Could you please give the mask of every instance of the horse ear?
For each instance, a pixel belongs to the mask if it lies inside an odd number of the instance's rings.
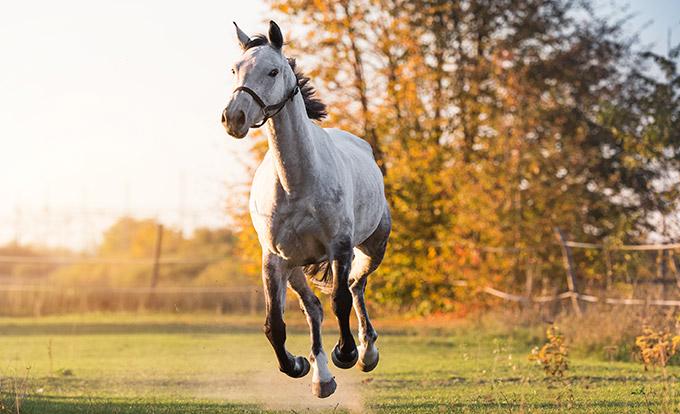
[[[269,36],[270,43],[277,49],[281,49],[283,45],[283,36],[279,27],[274,21],[270,21]]]
[[[250,40],[249,36],[240,29],[236,23],[237,22],[233,22],[233,23],[235,27],[239,43],[242,49],[245,49]]]

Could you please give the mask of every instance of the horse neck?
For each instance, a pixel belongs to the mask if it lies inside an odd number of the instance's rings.
[[[303,188],[306,181],[313,177],[316,166],[316,153],[312,136],[313,126],[312,122],[308,119],[303,99],[299,92],[281,111],[267,122],[267,132],[269,148],[274,157],[278,176],[282,186],[288,194],[299,192]]]

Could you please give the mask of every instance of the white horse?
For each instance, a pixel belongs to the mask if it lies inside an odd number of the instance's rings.
[[[264,331],[275,351],[281,372],[298,379],[308,373],[310,365],[306,358],[290,354],[285,347],[286,329],[283,317],[287,283],[297,294],[309,324],[312,344],[310,358],[313,370],[312,389],[316,396],[323,398],[332,394],[336,387],[321,340],[322,306],[307,283],[306,276],[322,273],[321,283],[332,295],[332,308],[338,320],[340,337],[332,353],[332,361],[340,368],[349,369],[358,362],[363,371],[371,371],[378,363],[377,335],[368,318],[364,298],[367,277],[382,261],[391,227],[390,215],[384,193],[383,178],[367,142],[343,130],[322,128],[312,121],[326,116],[325,105],[313,97],[314,90],[308,83],[308,79],[295,70],[295,62],[282,54],[283,37],[278,26],[272,20],[268,36],[258,35],[251,38],[236,26],[237,36],[244,54],[232,69],[237,85],[222,116],[222,122],[230,135],[242,139],[251,128],[266,125],[269,149],[255,174],[250,193],[250,214],[262,248],[263,279],[266,308]],[[356,347],[349,322],[352,305],[357,315],[360,345]]]

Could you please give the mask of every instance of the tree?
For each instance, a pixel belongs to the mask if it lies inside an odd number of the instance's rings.
[[[552,227],[559,226],[579,240],[634,242],[647,238],[653,216],[677,209],[678,133],[678,79],[672,56],[666,59],[650,54],[637,54],[632,36],[623,30],[625,20],[602,19],[594,13],[588,1],[548,0],[413,0],[272,0],[270,5],[303,34],[294,38],[287,50],[313,69],[310,73],[328,101],[331,117],[327,124],[342,127],[369,140],[386,176],[386,188],[395,224],[386,263],[374,278],[373,299],[422,312],[455,309],[465,293],[456,290],[454,280],[463,278],[473,284],[518,285],[530,265],[557,287],[563,282]],[[666,82],[648,74],[656,70],[664,74]],[[594,268],[585,274],[594,278],[604,273]]]
[[[153,257],[159,223],[151,219],[141,220],[124,216],[111,226],[104,234],[103,239],[96,252],[96,258],[109,259],[111,263],[93,264],[89,263],[75,264],[54,270],[49,277],[56,283],[74,286],[148,286],[150,281],[151,267],[145,262],[140,263],[130,259],[138,259],[151,260]],[[242,285],[247,280],[243,276],[241,259],[237,253],[237,235],[229,229],[196,229],[190,237],[186,237],[178,230],[164,226],[162,244],[162,258],[189,259],[187,262],[161,266],[159,282],[162,285],[184,285],[188,284],[217,285]]]

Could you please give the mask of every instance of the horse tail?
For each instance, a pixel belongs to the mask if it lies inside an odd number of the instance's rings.
[[[330,294],[333,288],[332,268],[329,261],[327,260],[321,262],[303,266],[303,273],[309,278],[310,282],[326,294]]]

